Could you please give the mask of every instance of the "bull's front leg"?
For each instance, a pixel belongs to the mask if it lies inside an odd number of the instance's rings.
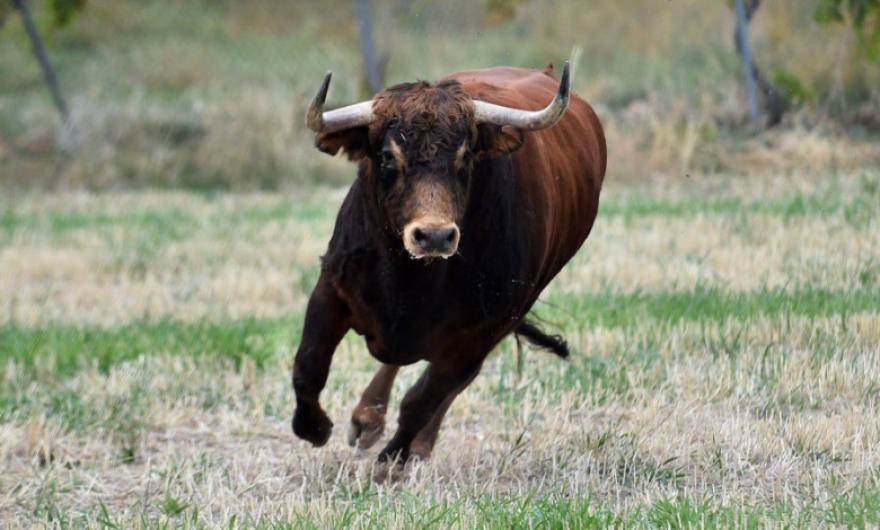
[[[403,463],[410,459],[413,441],[439,411],[447,399],[451,400],[473,380],[481,368],[482,360],[475,362],[464,362],[459,359],[442,361],[436,361],[431,363],[417,382],[406,394],[401,404],[398,429],[393,438],[379,455],[379,461],[385,461],[397,459]]]
[[[293,371],[293,384],[296,396],[296,407],[292,423],[294,433],[299,437],[310,442],[316,446],[322,446],[329,440],[333,425],[319,404],[319,395],[326,384],[333,355],[339,343],[350,328],[350,312],[345,304],[339,297],[327,279],[322,274],[308,304],[301,343],[296,354]]]

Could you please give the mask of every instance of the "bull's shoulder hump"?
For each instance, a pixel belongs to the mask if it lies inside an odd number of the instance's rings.
[[[558,85],[558,80],[546,69],[530,69],[511,67],[496,67],[492,68],[471,70],[454,73],[442,79],[445,80],[456,80],[466,87],[477,85],[489,85],[498,87],[539,86],[550,86],[555,90]]]
[[[536,109],[541,108],[548,103],[556,93],[559,81],[554,77],[548,69],[529,69],[509,67],[496,67],[492,68],[465,71],[452,74],[443,79],[458,81],[474,98],[492,103],[526,109]]]

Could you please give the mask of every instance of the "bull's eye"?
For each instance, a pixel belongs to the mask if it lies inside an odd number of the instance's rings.
[[[455,165],[457,175],[460,181],[466,186],[470,176],[469,166],[470,168],[471,152],[467,150],[463,150],[459,156],[459,161]]]
[[[397,180],[399,174],[397,160],[393,153],[387,152],[383,152],[380,157],[381,161],[381,167],[380,176],[381,186],[384,191],[387,191],[391,189]]]
[[[380,156],[381,162],[383,167],[392,167],[396,165],[396,157],[392,152],[388,151],[382,151]]]

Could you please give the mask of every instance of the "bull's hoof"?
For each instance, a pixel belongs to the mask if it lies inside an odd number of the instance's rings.
[[[396,463],[402,467],[405,465],[410,458],[411,454],[408,444],[407,446],[398,445],[393,439],[380,453],[378,457],[378,463]]]
[[[407,477],[407,472],[405,466],[399,465],[392,462],[376,462],[373,466],[371,472],[372,480],[377,484],[391,484],[399,482]]]
[[[417,440],[411,444],[410,455],[411,460],[420,460],[425,461],[429,461],[432,453],[433,447],[425,443],[421,443]]]
[[[333,423],[321,409],[313,409],[307,410],[297,406],[293,419],[292,424],[293,431],[296,436],[311,443],[316,447],[320,447],[326,444],[330,437],[332,431]]]
[[[385,420],[384,416],[371,407],[355,412],[352,416],[348,432],[348,442],[350,446],[362,449],[369,449],[379,440],[384,431],[385,425]]]

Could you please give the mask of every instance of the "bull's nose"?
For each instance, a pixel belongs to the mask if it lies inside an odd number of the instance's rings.
[[[439,227],[416,227],[412,232],[412,237],[413,243],[427,255],[448,256],[452,254],[456,251],[459,237],[459,231],[455,224]]]

